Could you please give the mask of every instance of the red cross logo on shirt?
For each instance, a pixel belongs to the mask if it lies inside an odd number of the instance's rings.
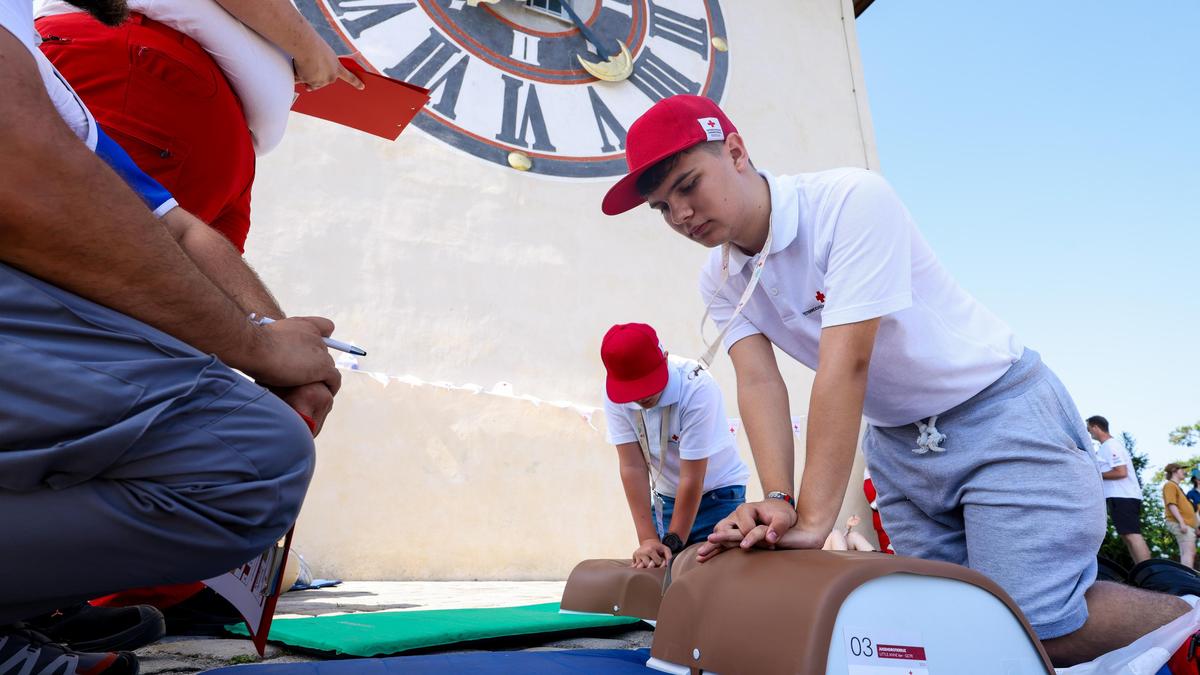
[[[715,127],[716,126],[716,122],[715,121],[710,119],[707,123],[707,125],[711,128]]]
[[[826,297],[824,293],[820,291],[817,291],[815,295],[816,300],[821,303],[825,302],[825,297]]]

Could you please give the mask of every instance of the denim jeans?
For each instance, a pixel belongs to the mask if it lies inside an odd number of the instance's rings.
[[[706,540],[718,522],[734,511],[739,505],[745,502],[745,486],[737,485],[717,488],[703,494],[698,507],[696,517],[686,542],[689,545]],[[675,498],[664,495],[659,495],[663,501],[663,525],[669,528],[674,508]],[[660,537],[665,533],[659,532]]]

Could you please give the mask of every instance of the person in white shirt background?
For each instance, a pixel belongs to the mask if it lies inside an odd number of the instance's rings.
[[[613,325],[602,341],[601,356],[607,372],[605,406],[608,441],[616,446],[620,467],[620,475],[640,544],[633,554],[633,567],[655,567],[669,564],[672,557],[688,545],[705,540],[715,525],[745,501],[745,487],[750,470],[740,459],[718,385],[697,362],[666,354],[653,328],[643,323]]]
[[[1149,559],[1151,555],[1141,531],[1141,510],[1143,497],[1131,457],[1124,445],[1109,433],[1109,423],[1106,418],[1097,415],[1086,419],[1088,434],[1100,444],[1096,456],[1103,480],[1103,491],[1109,515],[1118,534],[1125,544],[1135,564]]]

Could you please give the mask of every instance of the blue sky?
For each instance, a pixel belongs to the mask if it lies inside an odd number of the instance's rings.
[[[966,288],[1014,327],[1027,345],[1039,351],[1071,391],[1083,415],[1105,414],[1117,432],[1130,431],[1157,466],[1189,454],[1166,443],[1169,429],[1200,419],[1200,75],[1200,3],[1190,0],[1143,3],[1092,1],[952,2],[924,0],[877,0],[858,21],[857,30],[882,170],[902,196],[940,258]]]

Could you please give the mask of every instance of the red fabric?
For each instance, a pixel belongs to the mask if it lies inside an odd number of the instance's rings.
[[[1200,663],[1197,659],[1196,646],[1197,639],[1200,638],[1200,633],[1188,638],[1172,656],[1166,665],[1171,675],[1200,675]]]
[[[616,215],[632,209],[646,200],[636,188],[636,181],[645,171],[667,158],[700,143],[712,140],[722,140],[738,130],[716,103],[706,97],[680,94],[663,99],[656,103],[631,125],[626,137],[626,159],[629,173],[608,190],[602,202],[602,211],[607,215]]]
[[[134,589],[102,597],[91,601],[91,605],[107,607],[122,607],[136,605],[152,605],[160,609],[165,609],[186,600],[202,590],[206,586],[198,581],[193,583]]]
[[[880,514],[876,509],[872,508],[872,523],[877,535],[878,540],[881,551],[890,554],[896,554],[891,545],[890,540],[883,527]],[[864,480],[864,484],[863,488],[868,504],[874,503],[877,498],[877,492],[873,485],[873,482],[868,475]]]
[[[194,40],[166,26],[136,14],[119,28],[108,28],[83,12],[41,18],[35,23],[43,38],[42,51],[73,86],[106,132],[127,151],[141,169],[164,185],[184,208],[222,233],[241,251],[249,229],[250,195],[255,169],[255,158],[250,134],[239,101],[216,63]]]
[[[665,388],[669,378],[666,353],[662,349],[656,332],[649,325],[636,323],[614,325],[603,338],[601,348],[601,357],[607,371],[606,384],[606,394],[615,403],[627,403],[651,397]]]

